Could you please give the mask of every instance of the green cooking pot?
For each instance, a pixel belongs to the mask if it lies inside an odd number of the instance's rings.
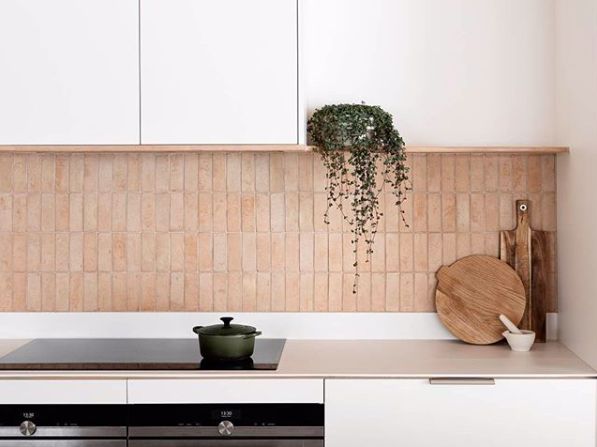
[[[234,361],[243,360],[251,357],[254,351],[255,337],[262,334],[255,327],[236,324],[231,324],[233,317],[221,317],[222,324],[207,326],[197,326],[193,328],[193,332],[198,333],[200,350],[201,354],[204,359]]]

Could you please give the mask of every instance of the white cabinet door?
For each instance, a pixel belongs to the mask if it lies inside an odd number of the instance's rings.
[[[325,405],[326,447],[398,446],[419,447],[440,446],[444,447],[487,446],[595,447],[596,380],[509,380],[496,380],[495,385],[431,385],[428,380],[419,379],[397,380],[339,380],[326,380]]]
[[[142,140],[143,144],[297,144],[297,0],[141,0],[141,106]]]
[[[0,384],[0,405],[15,404],[23,405],[28,404],[125,404],[127,399],[126,380],[71,380],[1,379]]]
[[[138,0],[1,0],[0,5],[0,144],[138,144],[139,135]]]
[[[250,379],[246,378],[234,379],[206,379],[145,379],[128,380],[128,402],[132,404],[182,403],[317,403],[323,403],[323,379]]]

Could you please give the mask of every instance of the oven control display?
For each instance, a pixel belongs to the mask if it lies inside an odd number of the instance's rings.
[[[241,411],[237,409],[225,408],[224,409],[220,409],[212,411],[212,418],[219,421],[222,420],[241,420]]]

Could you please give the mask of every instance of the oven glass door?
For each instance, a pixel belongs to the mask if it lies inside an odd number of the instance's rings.
[[[145,440],[139,439],[129,441],[129,447],[323,447],[325,442],[321,439],[223,439],[197,439],[193,440],[187,439],[173,439]]]
[[[127,447],[126,440],[104,440],[82,439],[66,439],[62,440],[58,439],[8,439],[4,440],[0,440],[0,447]]]

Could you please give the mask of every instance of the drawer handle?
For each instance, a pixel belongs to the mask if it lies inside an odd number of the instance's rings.
[[[428,382],[432,385],[495,385],[495,380],[492,378],[430,378]]]

